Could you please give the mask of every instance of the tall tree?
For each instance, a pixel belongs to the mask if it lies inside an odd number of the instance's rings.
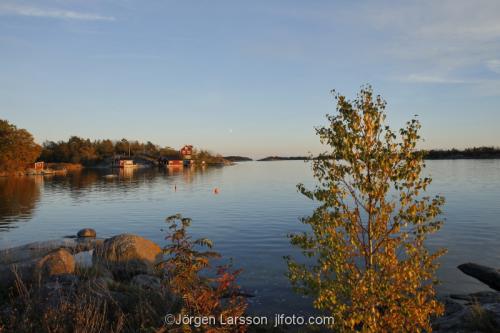
[[[17,171],[21,171],[25,169],[29,163],[33,163],[38,157],[41,151],[41,147],[35,143],[32,135],[26,129],[19,129],[14,125],[5,120],[0,120],[0,171],[8,172]]]
[[[431,178],[420,176],[424,165],[422,154],[415,149],[419,138],[420,123],[414,118],[404,128],[399,130],[399,136],[384,124],[386,102],[379,96],[374,97],[370,86],[361,89],[356,99],[351,101],[338,94],[334,93],[337,104],[337,115],[327,115],[329,125],[315,129],[321,141],[329,150],[313,161],[313,174],[319,184],[310,191],[300,183],[297,188],[307,197],[318,202],[319,206],[312,215],[303,219],[303,223],[311,227],[309,232],[291,235],[291,243],[300,248],[309,260],[299,263],[288,257],[289,277],[297,290],[314,296],[314,307],[331,313],[336,319],[335,328],[342,332],[431,332],[430,316],[442,313],[443,307],[435,298],[435,271],[437,267],[436,259],[445,251],[430,252],[424,245],[427,235],[438,230],[442,222],[438,219],[444,199],[439,196],[431,197],[424,195],[427,187],[431,182]]]

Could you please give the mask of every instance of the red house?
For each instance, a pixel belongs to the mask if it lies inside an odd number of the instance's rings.
[[[192,158],[193,145],[185,145],[181,148],[180,152],[182,156],[183,159],[187,159],[188,160]]]

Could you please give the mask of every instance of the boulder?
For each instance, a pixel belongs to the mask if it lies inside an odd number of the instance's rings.
[[[80,238],[95,238],[96,236],[96,231],[93,229],[89,228],[85,228],[78,231],[77,236]]]
[[[85,251],[74,254],[74,257],[76,265],[81,268],[91,268],[92,266],[92,254],[93,250],[89,251]]]
[[[490,267],[472,263],[466,263],[458,266],[458,269],[462,271],[465,274],[473,277],[484,283],[494,290],[500,291],[500,271],[496,269]]]
[[[439,297],[439,301],[445,306],[445,313],[440,317],[436,317],[432,318],[433,333],[455,333],[486,332],[500,332],[500,301],[499,297],[500,293],[491,291],[482,291],[469,294],[456,294],[444,297]]]
[[[148,274],[153,272],[153,266],[161,260],[162,254],[161,248],[153,242],[140,236],[129,234],[122,234],[105,240],[102,245],[96,248],[93,254],[93,259],[95,263],[104,265],[110,269],[117,278],[127,278],[141,273]]]
[[[31,243],[16,247],[0,250],[0,266],[5,265],[10,265],[16,263],[21,263],[45,256],[47,254],[52,251],[62,248],[66,249],[73,254],[94,249],[97,245],[102,244],[103,240],[88,238],[79,238],[75,239],[71,239],[51,240]]]
[[[449,298],[440,301],[444,304],[445,308],[445,313],[440,317],[434,318],[432,324],[434,332],[461,332],[460,329],[464,327],[464,317],[466,317],[468,313],[468,308],[461,304]]]
[[[39,279],[44,280],[51,278],[49,277],[71,274],[75,273],[75,261],[72,255],[67,250],[63,249],[58,249],[46,255],[36,262],[34,271],[35,277],[34,275],[35,281]]]

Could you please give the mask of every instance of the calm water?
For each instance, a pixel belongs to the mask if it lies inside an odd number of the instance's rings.
[[[192,235],[212,238],[217,250],[234,259],[235,266],[243,268],[240,283],[245,289],[258,295],[251,300],[254,312],[272,313],[309,311],[309,301],[293,293],[284,275],[286,268],[282,257],[289,254],[296,255],[297,251],[290,248],[286,234],[304,229],[297,219],[312,212],[313,204],[295,191],[297,183],[313,184],[309,164],[299,161],[281,162],[248,162],[229,167],[174,171],[139,170],[109,181],[103,175],[110,172],[90,170],[59,177],[28,177],[16,179],[0,178],[0,249],[33,241],[57,238],[73,234],[82,227],[93,227],[101,238],[125,232],[138,234],[164,245],[164,217],[177,213],[193,218]],[[439,287],[439,292],[471,292],[488,288],[459,272],[456,265],[470,261],[500,267],[500,160],[458,160],[454,161],[428,161],[426,172],[434,177],[432,192],[444,195],[447,200],[445,211],[446,225],[429,242],[430,247],[446,247],[450,252],[441,259],[442,265],[438,275],[444,283]],[[215,186],[221,190],[218,195],[211,194]]]

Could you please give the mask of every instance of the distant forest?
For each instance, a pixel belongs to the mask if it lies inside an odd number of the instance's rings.
[[[67,141],[57,141],[59,142],[47,141],[42,144],[42,151],[39,160],[58,163],[62,162],[69,163],[79,163],[85,165],[90,165],[97,164],[117,155],[124,156],[136,156],[140,154],[157,157],[162,156],[178,156],[178,151],[169,147],[161,147],[150,142],[143,143],[136,141],[128,141],[126,138],[119,141],[113,141],[108,139],[91,141],[90,139],[86,139],[75,136],[71,136]]]
[[[493,159],[500,158],[500,148],[496,147],[476,147],[472,148],[468,148],[463,150],[454,149],[444,150],[432,150],[424,151],[426,159]]]
[[[61,141],[55,142],[51,141],[47,141],[43,143],[39,160],[47,162],[58,163],[75,163],[89,166],[107,163],[113,156],[130,156],[131,158],[145,156],[152,158],[157,158],[161,157],[175,159],[181,158],[178,150],[167,146],[162,147],[149,141],[145,143],[134,140],[123,139],[118,141],[113,141],[109,139],[99,140],[93,140],[72,136],[66,141]],[[204,160],[208,162],[216,162],[222,158],[218,155],[214,155],[207,151],[194,149],[192,158]]]
[[[427,159],[495,159],[500,158],[500,148],[494,147],[486,147],[478,147],[468,148],[463,150],[453,149],[445,150],[441,149],[429,150],[423,150],[424,158]],[[311,157],[300,156],[270,156],[257,160],[260,161],[269,161],[304,160],[310,160]],[[313,160],[319,157],[312,157]],[[324,156],[321,158],[325,158]]]

